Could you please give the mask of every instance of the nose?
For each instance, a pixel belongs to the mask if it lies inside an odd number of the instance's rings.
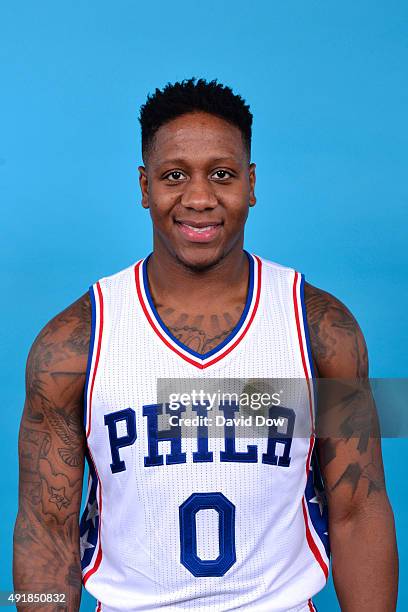
[[[201,177],[190,178],[183,191],[181,199],[181,203],[184,207],[193,209],[198,211],[202,211],[208,209],[212,209],[217,206],[218,202],[216,197],[207,178]]]

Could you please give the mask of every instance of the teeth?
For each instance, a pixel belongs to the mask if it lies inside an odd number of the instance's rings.
[[[184,225],[190,229],[197,233],[203,233],[214,227],[213,225],[207,226],[200,228],[194,227],[187,224],[182,224]]]

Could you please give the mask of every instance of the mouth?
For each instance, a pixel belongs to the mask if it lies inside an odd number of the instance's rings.
[[[209,222],[211,221],[196,222],[184,220],[175,220],[176,225],[183,236],[190,242],[199,242],[203,243],[212,241],[219,233],[223,224],[222,222]]]

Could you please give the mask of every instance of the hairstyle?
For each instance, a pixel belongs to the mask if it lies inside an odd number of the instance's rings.
[[[241,96],[234,94],[231,88],[223,85],[214,80],[209,82],[203,79],[190,78],[173,84],[169,83],[161,90],[157,88],[153,94],[148,96],[146,102],[141,106],[139,120],[141,125],[142,141],[142,153],[144,160],[156,132],[164,124],[186,113],[199,112],[204,112],[214,115],[227,121],[241,130],[244,145],[250,156],[251,146],[252,124],[252,115],[249,108]]]

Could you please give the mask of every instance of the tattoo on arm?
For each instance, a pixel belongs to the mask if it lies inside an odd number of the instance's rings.
[[[19,454],[20,458],[19,509],[14,532],[14,579],[16,589],[39,592],[67,592],[67,605],[57,605],[54,610],[79,610],[81,587],[81,576],[79,554],[79,534],[78,517],[81,499],[85,443],[82,422],[82,400],[90,332],[90,299],[85,295],[46,326],[36,339],[28,357],[26,373],[26,399],[19,437]]]
[[[368,358],[366,345],[361,331],[354,317],[342,303],[326,292],[306,284],[305,289],[305,301],[313,355],[317,371],[321,378],[317,380],[318,396],[318,419],[320,419],[321,435],[318,439],[319,460],[326,486],[326,494],[329,501],[333,496],[332,512],[341,503],[346,502],[349,508],[358,506],[364,499],[371,498],[373,493],[385,491],[385,484],[377,414],[368,379]]]

